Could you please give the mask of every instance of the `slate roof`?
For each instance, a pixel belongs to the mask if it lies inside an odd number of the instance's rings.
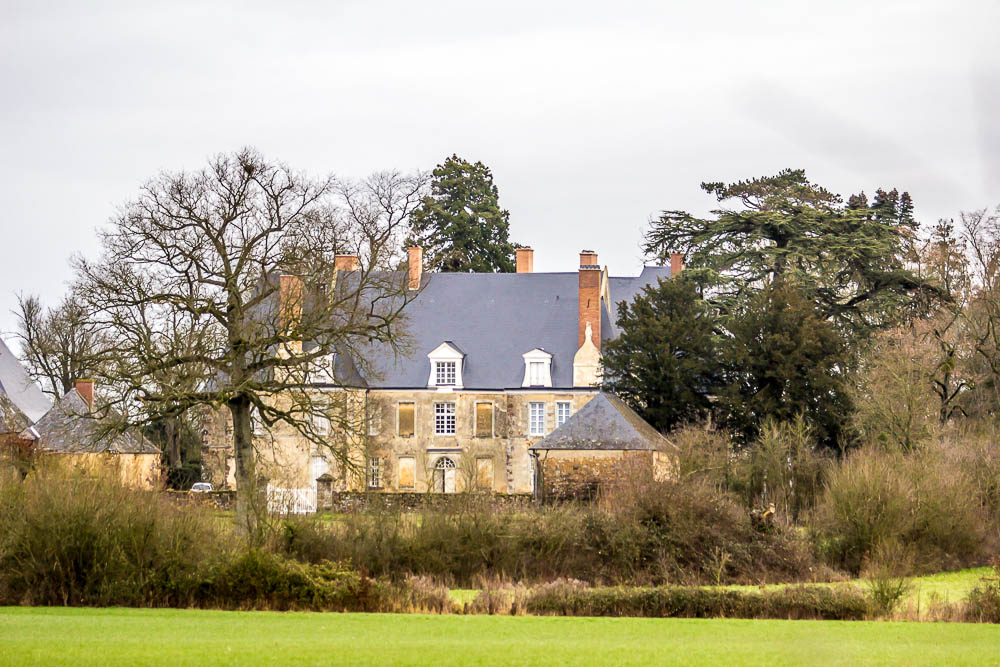
[[[466,354],[463,366],[463,384],[466,389],[501,389],[521,387],[524,374],[523,354],[538,347],[553,355],[551,366],[553,388],[571,388],[573,384],[573,358],[577,350],[579,281],[577,272],[560,273],[423,273],[421,292],[403,309],[407,332],[411,339],[408,353],[397,358],[387,345],[373,345],[364,356],[376,372],[365,379],[367,386],[374,388],[426,388],[430,368],[427,354],[448,340]],[[656,285],[657,279],[669,277],[669,267],[645,267],[639,276],[609,278],[611,317],[605,311],[602,320],[602,340],[618,335],[609,318],[616,317],[618,301],[631,300],[645,285]]]
[[[670,442],[616,396],[601,391],[564,423],[529,449],[536,450],[651,450],[656,451],[674,447]]]
[[[0,393],[6,397],[5,413],[10,413],[12,405],[24,418],[28,425],[40,419],[51,407],[51,403],[38,386],[31,380],[22,364],[0,338]],[[11,423],[16,423],[17,419],[10,419]]]
[[[123,433],[110,431],[109,424],[119,416],[112,412],[102,418],[91,412],[86,402],[76,390],[72,389],[66,394],[27,432],[38,440],[38,446],[41,451],[60,452],[151,454],[159,453],[159,449],[137,431],[130,430]]]

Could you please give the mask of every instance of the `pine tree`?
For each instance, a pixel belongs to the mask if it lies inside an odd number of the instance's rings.
[[[646,254],[665,262],[671,252],[684,252],[687,269],[713,285],[709,294],[725,313],[734,312],[767,285],[783,280],[793,281],[824,318],[837,326],[849,339],[865,337],[876,329],[893,325],[910,314],[913,302],[941,295],[937,285],[911,272],[906,263],[913,255],[916,226],[912,200],[907,193],[879,190],[870,206],[864,194],[851,196],[845,206],[840,196],[808,181],[804,171],[787,169],[774,176],[732,183],[702,183],[702,189],[715,197],[722,206],[703,219],[682,211],[665,211],[653,221],[643,243]]]
[[[509,240],[509,212],[499,207],[498,194],[490,169],[481,162],[472,164],[454,154],[432,172],[431,194],[423,199],[421,206],[412,214],[409,243],[423,246],[428,270],[446,272],[513,272],[515,268],[515,250],[518,246]]]
[[[652,425],[662,431],[705,417],[711,410],[710,395],[718,389],[721,378],[720,339],[716,331],[716,320],[710,307],[699,298],[695,283],[682,277],[661,281],[657,287],[648,287],[630,303],[620,304],[618,323],[621,332],[618,338],[605,342],[603,353],[603,384],[605,389],[618,395]]]

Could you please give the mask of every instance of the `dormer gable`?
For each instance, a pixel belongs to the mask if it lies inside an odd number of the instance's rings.
[[[536,348],[522,355],[524,361],[525,367],[522,387],[552,387],[551,372],[551,364],[553,355],[540,348]]]
[[[441,390],[460,389],[464,386],[462,378],[465,354],[453,341],[444,341],[427,355],[430,362],[430,371],[427,384],[428,387],[435,387]]]

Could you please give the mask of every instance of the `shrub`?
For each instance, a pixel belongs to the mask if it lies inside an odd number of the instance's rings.
[[[985,521],[981,506],[967,474],[937,450],[930,449],[905,455],[869,448],[855,451],[831,475],[815,516],[821,548],[832,565],[858,574],[865,560],[879,543],[896,540],[914,556],[914,571],[927,571],[964,566],[982,559],[986,545],[983,528]]]
[[[80,605],[121,605],[140,606],[168,604],[196,577],[210,550],[226,548],[228,536],[220,532],[215,521],[198,508],[179,509],[152,493],[125,488],[116,476],[88,475],[64,470],[54,464],[39,468],[23,481],[11,481],[0,485],[0,604]]]
[[[527,609],[531,614],[578,616],[636,616],[641,617],[744,618],[859,620],[869,615],[868,601],[854,587],[797,586],[758,592],[692,587],[638,588],[583,588],[567,586],[553,586],[535,590],[528,596]]]
[[[619,489],[596,506],[566,505],[518,510],[500,510],[474,503],[464,509],[429,511],[416,515],[380,511],[346,516],[335,522],[306,518],[289,519],[278,547],[282,552],[305,562],[342,561],[377,576],[400,580],[407,574],[430,576],[454,585],[471,586],[481,577],[509,580],[543,581],[568,576],[596,583],[660,584],[665,583],[758,583],[762,580],[808,580],[818,573],[807,543],[790,530],[779,529],[765,535],[753,529],[748,514],[729,498],[714,491],[709,482],[690,480],[682,482],[647,483]]]
[[[965,620],[975,622],[1000,623],[1000,554],[994,559],[993,572],[994,576],[973,589],[968,594],[965,601]]]
[[[893,613],[903,599],[912,589],[912,584],[905,576],[913,570],[913,556],[905,550],[898,540],[889,540],[878,545],[869,559],[865,569],[869,594],[874,609],[884,615],[889,616]]]

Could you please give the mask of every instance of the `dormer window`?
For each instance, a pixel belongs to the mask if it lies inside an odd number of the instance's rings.
[[[552,387],[551,374],[551,367],[552,355],[541,348],[536,348],[522,355],[525,363],[525,367],[524,378],[522,384],[523,387]]]
[[[436,387],[442,390],[461,389],[463,385],[463,370],[465,353],[451,341],[445,341],[428,354],[430,365],[430,371],[428,381],[428,387]]]
[[[457,362],[453,361],[436,361],[435,364],[435,376],[436,380],[435,384],[438,386],[454,386],[456,382],[456,366]]]

